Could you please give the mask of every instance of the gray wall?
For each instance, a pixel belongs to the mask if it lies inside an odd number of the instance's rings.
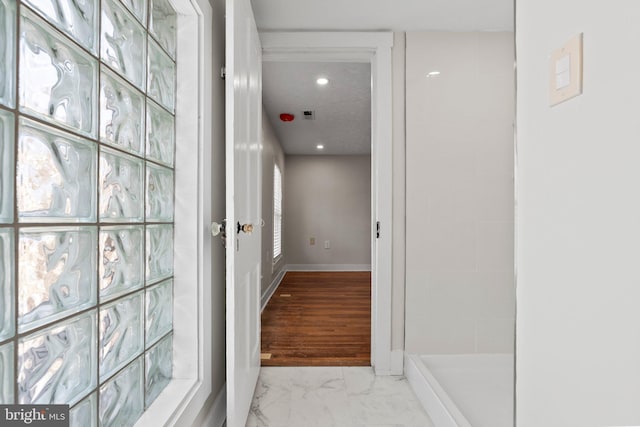
[[[289,265],[331,264],[336,265],[371,265],[371,197],[370,156],[320,156],[286,156],[285,163],[286,173],[284,177],[284,248]],[[330,249],[324,249],[325,240],[330,240]],[[316,240],[314,245],[309,244],[312,237]]]
[[[262,128],[263,126],[262,185],[263,196],[262,199],[262,217],[264,221],[264,225],[262,229],[262,294],[265,293],[286,262],[286,252],[283,246],[282,256],[275,265],[273,261],[273,217],[274,165],[277,164],[282,174],[284,189],[285,165],[284,153],[269,121],[267,115],[263,108]],[[283,194],[283,208],[284,206],[285,194]]]
[[[406,34],[406,222],[406,351],[411,353],[505,353],[513,351],[515,307],[513,229],[513,170],[514,62],[512,33],[465,33],[422,32]],[[426,77],[434,69],[442,73],[436,77]]]
[[[211,307],[212,323],[207,331],[212,337],[212,393],[204,405],[194,425],[200,425],[206,417],[216,399],[226,387],[226,330],[225,255],[224,248],[219,239],[215,238],[212,241],[212,257],[211,261],[212,275],[212,298]],[[212,217],[217,220],[225,219],[225,127],[225,86],[223,80],[214,78],[211,83],[212,91],[213,113],[211,118],[213,135],[211,167],[212,179]],[[213,11],[213,46],[212,51],[209,55],[205,55],[205,59],[209,57],[213,63],[212,70],[218,70],[223,66],[225,58],[225,0],[210,0]]]
[[[517,427],[580,427],[640,425],[640,268],[640,196],[640,142],[640,96],[638,41],[640,37],[640,3],[634,0],[621,0],[613,2],[586,2],[578,0],[517,1],[518,90],[517,283],[518,311],[517,336]],[[554,107],[549,106],[549,54],[579,32],[584,32],[584,94]]]

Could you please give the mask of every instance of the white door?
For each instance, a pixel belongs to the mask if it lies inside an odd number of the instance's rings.
[[[262,111],[261,58],[261,47],[250,0],[226,0],[226,143],[227,271],[226,275],[227,297],[227,427],[244,427],[250,407],[260,368],[260,299],[261,277],[261,118]]]

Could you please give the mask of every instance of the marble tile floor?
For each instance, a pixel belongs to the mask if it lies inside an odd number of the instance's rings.
[[[262,367],[246,427],[433,427],[432,423],[404,377],[376,377],[371,367]]]

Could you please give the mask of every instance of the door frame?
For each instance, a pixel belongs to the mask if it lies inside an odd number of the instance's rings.
[[[263,49],[263,61],[289,62],[363,62],[371,64],[371,207],[371,263],[372,275],[371,362],[377,375],[401,375],[403,371],[403,358],[392,351],[391,330],[392,308],[392,246],[393,242],[392,227],[393,188],[392,183],[393,148],[392,121],[392,59],[393,33],[389,32],[262,32],[260,36]],[[381,230],[380,237],[376,239],[375,226],[380,221]]]

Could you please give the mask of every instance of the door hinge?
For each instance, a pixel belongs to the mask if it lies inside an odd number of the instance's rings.
[[[376,238],[380,239],[380,229],[381,229],[380,225],[380,221],[377,221],[376,226]]]
[[[222,67],[221,67],[220,71],[220,75],[221,79],[225,80],[226,78],[226,67],[224,66]]]

